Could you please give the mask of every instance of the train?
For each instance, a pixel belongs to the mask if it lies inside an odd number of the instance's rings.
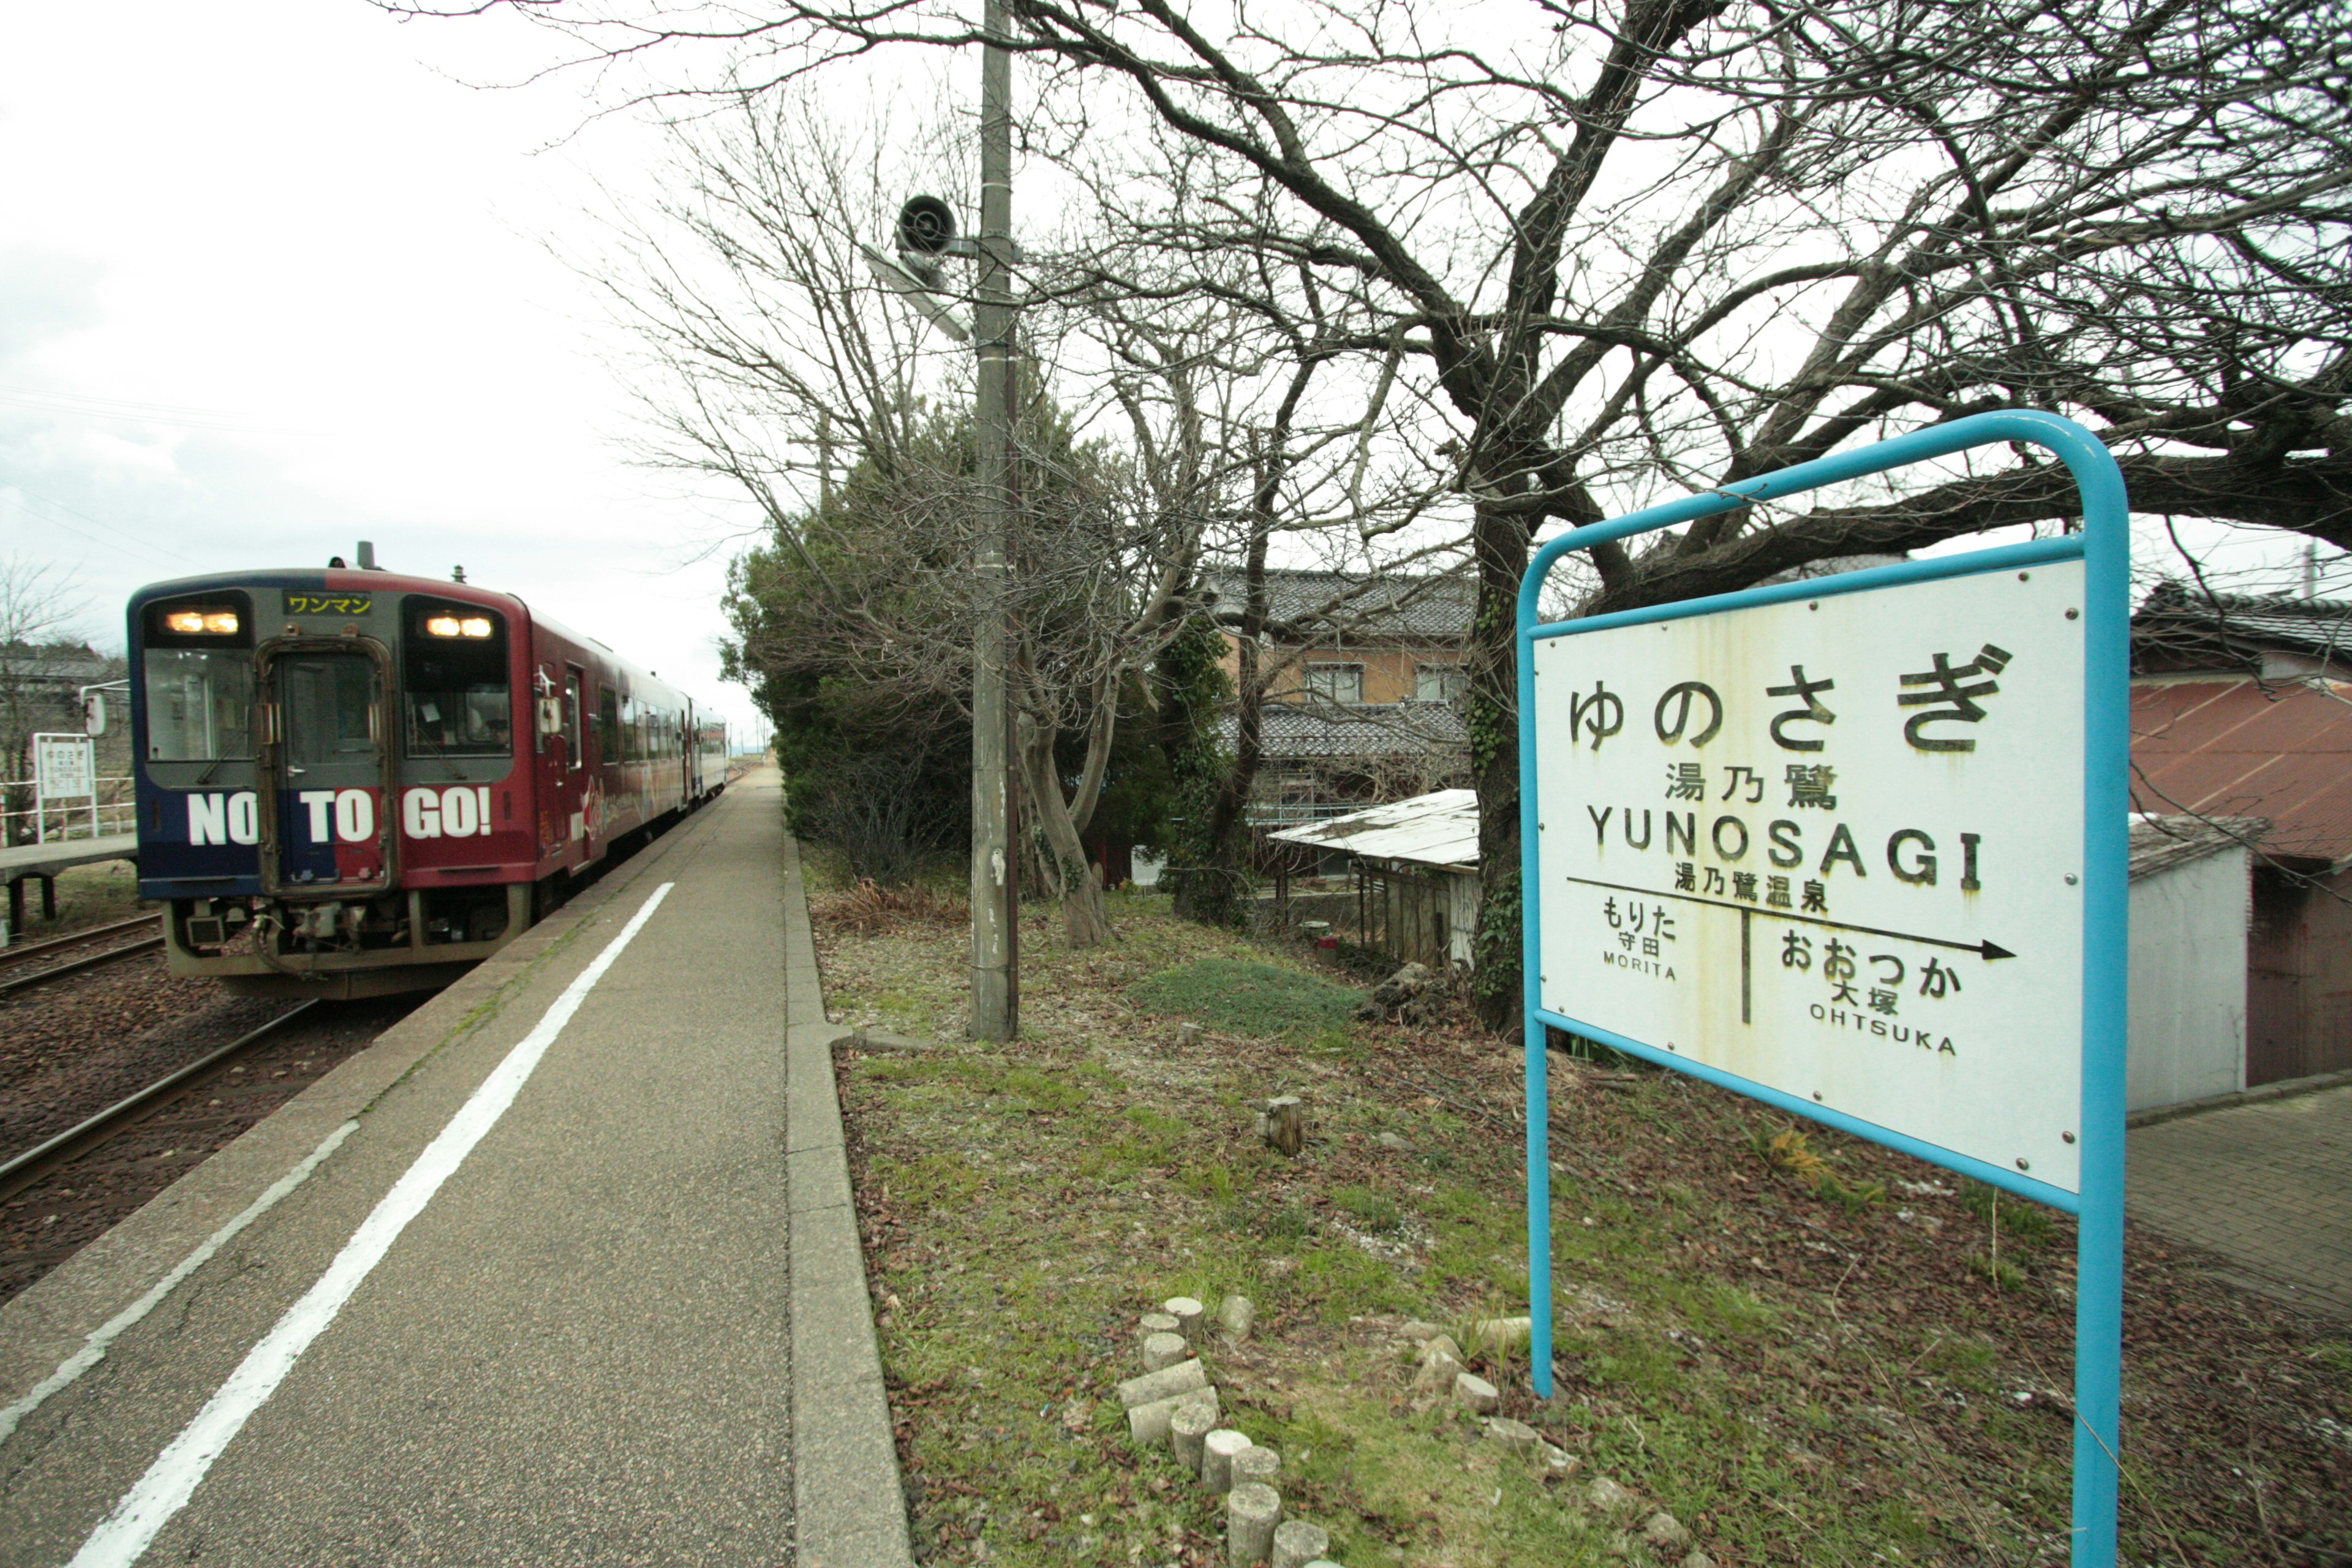
[[[139,589],[127,606],[140,895],[159,903],[170,973],[215,978],[231,993],[352,998],[444,985],[547,916],[599,868],[718,795],[728,782],[726,725],[683,690],[539,613],[517,595],[378,569],[365,545],[354,567],[337,555],[325,569],[259,571],[173,579]]]

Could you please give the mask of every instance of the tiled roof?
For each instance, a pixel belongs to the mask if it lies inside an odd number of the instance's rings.
[[[1368,757],[1467,751],[1467,725],[1454,706],[1438,702],[1348,705],[1266,702],[1262,710],[1262,745],[1268,761]],[[1236,742],[1238,719],[1229,712],[1221,721],[1221,739],[1229,751]]]
[[[2327,661],[2352,674],[2352,603],[2281,595],[2210,595],[2168,581],[2150,594],[2132,621],[2135,663],[2143,668],[2258,669],[2263,650],[2284,650]]]
[[[1385,638],[1452,639],[1466,636],[1475,608],[1476,583],[1468,577],[1364,574],[1269,569],[1266,574],[1268,614],[1276,636],[1282,640],[1314,640],[1335,636],[1348,644],[1376,643]],[[1245,581],[1241,572],[1220,569],[1203,575],[1213,607],[1221,617],[1238,616],[1245,601]]]
[[[2132,805],[2138,813],[2268,818],[2272,827],[2259,841],[2264,854],[2338,863],[2352,858],[2352,685],[2344,682],[2276,681],[2219,675],[2137,680],[2131,689]]]

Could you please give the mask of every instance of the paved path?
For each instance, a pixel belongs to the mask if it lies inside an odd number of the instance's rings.
[[[2229,1259],[2240,1282],[2266,1294],[2352,1321],[2352,1085],[2193,1115],[2136,1130],[2128,1135],[2128,1207],[2132,1219],[2168,1236],[2211,1249]]]
[[[324,1136],[347,1141],[116,1341],[103,1361],[30,1412],[0,1448],[0,1563],[289,1564],[788,1564],[795,1554],[793,1330],[793,1236],[787,1129],[831,1108],[830,1088],[787,1118],[788,1023],[819,1011],[807,945],[773,773],[755,774],[255,1131],[262,1154],[237,1144],[0,1313],[0,1400],[15,1399],[173,1259]],[[906,1560],[894,1455],[842,1438],[801,1400],[818,1448],[861,1457],[839,1489],[885,1527],[872,1563]],[[452,1140],[479,1135],[320,1328],[320,1297]],[[220,1415],[306,1325],[317,1331],[243,1424],[218,1441]],[[829,1293],[873,1352],[854,1229]],[[545,1047],[501,1115],[493,1105],[537,1040]],[[835,1366],[828,1379],[880,1405],[878,1367],[864,1383]]]

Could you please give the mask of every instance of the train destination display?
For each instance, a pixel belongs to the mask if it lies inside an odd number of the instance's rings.
[[[1551,1012],[2071,1193],[2079,1190],[2083,952],[2084,565],[2075,559],[1624,625],[1537,640],[1534,652],[1541,1006]]]

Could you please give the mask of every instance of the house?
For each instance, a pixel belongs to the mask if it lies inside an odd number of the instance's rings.
[[[1269,840],[1304,848],[1318,857],[1345,856],[1351,878],[1355,921],[1359,942],[1401,963],[1421,963],[1434,970],[1470,969],[1480,897],[1477,801],[1472,789],[1448,789],[1268,832]]]
[[[1267,689],[1261,735],[1264,756],[1248,816],[1255,827],[1316,819],[1369,803],[1402,798],[1468,782],[1469,742],[1461,707],[1465,687],[1464,651],[1475,602],[1475,584],[1465,577],[1268,569],[1261,658],[1275,672]],[[1204,578],[1209,607],[1226,637],[1225,669],[1237,679],[1241,617],[1247,595],[1242,573],[1218,570]],[[1227,714],[1222,738],[1229,749],[1235,742],[1237,719]]]
[[[2247,840],[2252,856],[2243,1087],[2352,1068],[2352,604],[2278,596],[2210,596],[2166,584],[2151,595],[2133,619],[2132,786],[2134,810],[2152,816],[2262,820]]]

